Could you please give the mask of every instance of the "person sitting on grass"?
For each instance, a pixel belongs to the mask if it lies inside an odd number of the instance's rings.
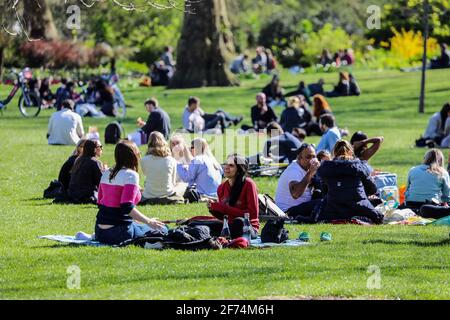
[[[49,119],[47,136],[49,145],[76,145],[80,139],[84,136],[84,130],[82,120],[80,116],[74,112],[74,102],[71,100],[64,100],[61,105],[61,110],[53,113]]]
[[[191,162],[193,158],[192,153],[191,155],[190,149],[187,145],[182,135],[178,134],[176,134],[171,137],[170,142],[170,147],[172,155],[178,163],[180,163],[183,165],[189,165]]]
[[[309,144],[302,144],[300,148],[297,151],[297,160],[289,165],[282,174],[279,179],[275,195],[275,201],[277,206],[291,217],[295,219],[302,216],[309,217],[312,213],[316,205],[320,204],[319,200],[312,200],[313,188],[313,177],[315,176],[320,164],[316,157],[316,153],[313,145]]]
[[[98,159],[101,157],[103,148],[100,141],[86,140],[84,144],[82,153],[76,160],[71,171],[71,176],[68,191],[69,201],[75,203],[97,203],[97,196],[98,188],[102,174],[106,167]]]
[[[120,141],[115,148],[115,164],[113,168],[106,170],[101,177],[98,196],[98,204],[99,210],[97,214],[95,226],[95,239],[101,243],[112,245],[116,245],[128,240],[144,236],[150,232],[165,233],[167,229],[164,224],[157,219],[149,218],[140,212],[136,207],[141,199],[138,170],[139,166],[139,150],[135,144],[130,141]]]
[[[423,146],[427,145],[432,147],[435,146],[450,147],[450,102],[445,103],[440,111],[433,114],[428,123],[427,128],[422,138],[418,140],[423,140],[423,144],[417,146]]]
[[[239,116],[235,117],[221,110],[216,111],[214,114],[210,114],[206,113],[201,109],[200,104],[200,99],[196,97],[190,97],[184,111],[183,116],[183,125],[184,129],[191,133],[196,132],[202,132],[211,129],[213,129],[219,126],[222,133],[223,134],[226,128],[232,124],[236,125],[242,121],[243,117]]]
[[[346,72],[340,72],[339,75],[339,80],[337,85],[335,86],[333,91],[325,93],[327,97],[332,97],[349,96],[350,94],[350,81],[349,74]]]
[[[276,162],[281,163],[286,162],[290,163],[296,159],[296,153],[297,149],[301,146],[301,142],[290,133],[288,132],[284,132],[280,125],[276,122],[272,122],[267,126],[266,130],[268,138],[264,147],[263,154],[264,157],[273,159]]]
[[[381,137],[368,138],[367,134],[361,131],[356,131],[352,136],[350,142],[354,150],[355,156],[361,160],[365,161],[369,161],[376,153],[380,148],[385,138],[380,136]]]
[[[428,218],[440,218],[449,215],[448,203],[450,199],[450,180],[448,172],[444,169],[444,155],[439,149],[431,149],[425,154],[423,164],[412,168],[408,174],[407,185],[405,193],[405,203],[404,207],[409,208],[418,213]]]
[[[320,117],[325,114],[332,114],[332,111],[327,101],[324,96],[320,95],[315,95],[313,98],[313,102],[312,113],[313,117],[312,118],[305,128],[308,136],[316,135],[321,137],[323,134],[319,124]]]
[[[170,204],[183,203],[183,199],[182,194],[177,194],[176,186],[177,182],[177,161],[171,156],[171,152],[168,144],[160,132],[154,131],[149,136],[148,150],[147,155],[142,158],[141,161],[142,170],[146,178],[141,203],[144,204]]]
[[[304,81],[301,81],[298,86],[296,90],[293,91],[286,94],[285,97],[302,96],[303,96],[308,105],[311,105],[310,96],[311,98],[311,93],[309,89],[306,85]]]
[[[202,138],[196,138],[191,143],[191,152],[194,158],[188,166],[180,164],[177,165],[177,172],[182,181],[188,183],[188,187],[195,187],[200,195],[205,198],[217,198],[217,189],[221,182],[223,171],[221,166],[217,161],[211,152],[206,140]]]
[[[66,160],[61,168],[58,176],[58,180],[62,185],[66,192],[69,188],[71,173],[73,166],[76,160],[83,152],[84,145],[87,140],[85,139],[80,139],[77,144],[75,149],[71,156]]]
[[[229,156],[224,166],[224,173],[226,181],[219,185],[217,192],[218,197],[218,201],[209,201],[207,205],[211,214],[220,220],[223,220],[224,216],[228,216],[230,227],[231,238],[234,239],[243,236],[244,218],[244,214],[248,213],[252,228],[250,228],[252,239],[256,239],[260,225],[259,224],[259,208],[257,187],[254,181],[247,177],[248,167],[248,161],[243,157],[236,154]],[[212,231],[219,235],[222,228],[222,223],[219,223]]]
[[[171,127],[170,122],[170,118],[168,114],[160,107],[157,99],[153,97],[153,98],[148,99],[143,103],[149,115],[146,123],[140,116],[137,120],[137,125],[141,128],[136,131],[128,136],[128,140],[131,140],[139,146],[143,144],[146,144],[149,136],[154,131],[162,133],[165,139],[169,139]]]
[[[323,181],[326,196],[319,214],[317,218],[314,216],[318,213],[313,213],[313,218],[314,222],[321,221],[344,220],[348,220],[354,217],[363,217],[373,223],[377,224],[381,224],[383,220],[383,214],[373,207],[373,206],[367,197],[377,193],[377,188],[370,175],[370,169],[366,163],[356,158],[350,143],[344,140],[340,140],[335,145],[333,151],[333,160],[323,162],[318,170],[318,174]]]
[[[274,75],[270,83],[265,86],[262,90],[262,91],[265,95],[266,96],[268,105],[272,107],[279,106],[286,106],[286,102],[283,94],[283,90],[280,83],[280,79],[278,75]]]
[[[324,134],[321,139],[316,149],[318,153],[323,150],[330,152],[332,151],[337,141],[341,139],[341,132],[337,127],[335,123],[335,119],[333,115],[329,114],[325,114],[320,117],[319,124],[321,129]]]
[[[307,107],[306,102],[303,96],[298,97],[296,96],[288,99],[288,108],[284,109],[281,115],[280,124],[284,131],[292,133],[294,128],[306,128],[309,123],[311,122],[312,116],[310,112]]]
[[[268,124],[274,121],[277,123],[278,119],[275,113],[271,107],[267,105],[266,100],[266,95],[261,92],[256,95],[256,104],[251,108],[251,112],[252,126],[244,125],[240,128],[245,131],[253,129],[257,131],[262,130],[266,128]]]
[[[448,48],[447,44],[441,42],[440,47],[441,51],[441,55],[437,58],[431,60],[430,67],[431,69],[435,69],[450,68],[450,50],[448,50]]]

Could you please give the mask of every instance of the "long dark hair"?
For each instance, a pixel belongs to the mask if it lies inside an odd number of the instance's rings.
[[[86,161],[95,157],[96,153],[96,149],[98,145],[98,142],[91,140],[86,140],[84,143],[83,150],[82,154],[78,156],[78,157],[75,161],[73,167],[71,171],[71,174],[76,173],[83,165]]]
[[[441,121],[441,129],[443,130],[445,129],[445,125],[448,115],[448,114],[450,111],[450,104],[449,102],[445,104],[444,105],[440,111]]]
[[[127,140],[122,140],[115,146],[115,165],[111,171],[109,179],[112,180],[122,168],[130,169],[138,172],[139,168],[139,161],[140,155],[139,150],[135,143]]]
[[[248,167],[248,160],[245,158],[237,154],[233,154],[228,157],[228,159],[232,157],[233,159],[233,163],[237,166],[237,171],[235,181],[231,189],[230,197],[228,205],[234,206],[238,200],[240,196],[247,177]]]

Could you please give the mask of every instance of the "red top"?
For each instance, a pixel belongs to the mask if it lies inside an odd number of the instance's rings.
[[[257,232],[259,229],[259,207],[257,187],[254,181],[247,177],[242,190],[242,191],[238,200],[233,207],[228,205],[229,199],[231,192],[231,187],[228,181],[226,181],[219,186],[217,191],[218,197],[218,203],[211,203],[211,213],[217,218],[222,220],[224,215],[227,215],[231,224],[234,218],[243,217],[245,213],[249,213],[250,223]]]

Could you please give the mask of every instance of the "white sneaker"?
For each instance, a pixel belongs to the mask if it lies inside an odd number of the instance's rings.
[[[75,240],[84,240],[88,241],[92,240],[92,235],[86,233],[81,231],[77,232],[75,236]]]

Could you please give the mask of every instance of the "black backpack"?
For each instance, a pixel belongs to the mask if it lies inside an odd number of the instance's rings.
[[[264,243],[270,242],[271,243],[282,243],[289,239],[288,231],[284,227],[284,221],[282,220],[269,220],[266,224],[262,230],[261,235],[261,242]]]
[[[64,186],[63,186],[61,182],[57,180],[52,180],[54,181],[51,181],[49,186],[48,188],[44,190],[43,197],[47,199],[54,199],[60,196],[65,194]]]
[[[123,135],[124,137],[124,130],[120,123],[118,121],[114,121],[107,125],[105,129],[105,143],[108,144],[117,144],[121,139]]]
[[[193,186],[188,186],[183,196],[183,197],[187,203],[198,203],[201,199],[201,195],[198,191],[195,185],[191,185]]]

